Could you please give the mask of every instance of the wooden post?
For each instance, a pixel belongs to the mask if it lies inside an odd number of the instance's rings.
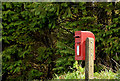
[[[89,79],[93,79],[94,75],[93,76],[94,72],[94,39],[92,38],[87,38],[86,41],[86,49],[85,53],[86,51],[85,58],[85,80],[88,81]]]

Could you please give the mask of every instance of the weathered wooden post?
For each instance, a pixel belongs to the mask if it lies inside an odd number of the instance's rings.
[[[93,38],[89,38],[89,36],[86,40],[86,50],[85,54],[86,52],[85,59],[85,77],[86,81],[88,81],[90,79],[94,79],[94,74],[93,76],[94,72],[94,39]]]

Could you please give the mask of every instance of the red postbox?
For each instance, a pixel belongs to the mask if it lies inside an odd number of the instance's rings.
[[[76,31],[75,34],[74,38],[75,36],[75,60],[85,60],[85,42],[87,37],[93,38],[94,40],[94,61],[95,59],[95,37],[93,33],[89,31]]]

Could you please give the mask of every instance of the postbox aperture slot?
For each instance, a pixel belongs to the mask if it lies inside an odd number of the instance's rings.
[[[80,36],[73,36],[76,38],[80,38]]]

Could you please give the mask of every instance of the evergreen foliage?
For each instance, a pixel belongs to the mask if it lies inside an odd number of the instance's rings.
[[[49,9],[46,7],[51,6],[51,3],[20,3],[16,2],[18,3],[3,3],[3,24],[2,22],[3,28],[3,38],[2,36],[3,44],[3,76],[6,76],[7,74],[7,79],[14,78],[19,80],[20,79],[27,79],[27,77],[31,77],[31,79],[35,78],[39,79],[43,79],[48,77],[48,76],[52,75],[52,71],[53,65],[55,63],[52,63],[55,57],[53,55],[55,51],[54,46],[52,35],[52,31],[55,27],[56,16],[53,10],[51,11],[52,8]]]
[[[95,34],[96,50],[95,71],[99,71],[102,69],[108,69],[108,71],[111,67],[114,71],[119,69],[120,59],[120,26],[120,2],[116,3],[113,2],[109,3],[102,3],[78,2],[74,2],[70,3],[66,2],[61,3],[55,2],[9,2],[5,2],[3,3],[2,4],[2,25],[3,29],[2,34],[2,49],[3,53],[2,58],[2,64],[3,80],[7,80],[12,79],[17,80],[40,79],[50,79],[52,78],[54,73],[55,73],[59,74],[65,72],[72,71],[74,71],[70,69],[75,61],[74,42],[74,32],[77,31],[90,31],[94,33]],[[84,66],[83,62],[81,66]],[[82,62],[84,61],[80,61],[80,63]]]

